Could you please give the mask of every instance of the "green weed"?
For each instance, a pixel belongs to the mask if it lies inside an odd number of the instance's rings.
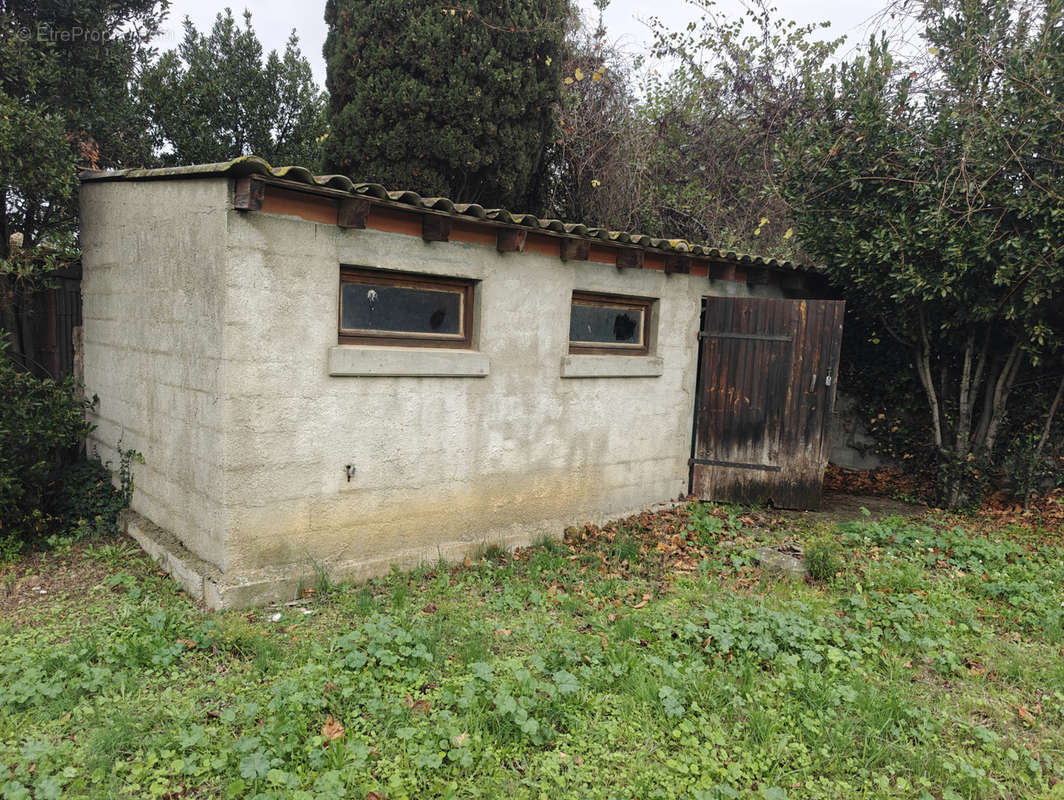
[[[829,583],[842,568],[842,562],[839,552],[839,545],[833,537],[822,535],[811,540],[805,545],[803,554],[806,567],[811,578],[816,581]]]
[[[825,570],[819,583],[758,586],[736,550],[717,542],[757,535],[740,508],[694,505],[672,528],[709,550],[706,569],[671,576],[641,555],[640,543],[656,533],[624,523],[609,528],[610,536],[544,542],[511,556],[492,553],[466,567],[435,564],[352,587],[333,584],[307,599],[308,610],[208,613],[191,606],[144,558],[117,545],[98,545],[62,556],[108,566],[113,574],[76,598],[20,608],[17,619],[0,620],[0,764],[0,797],[204,796],[273,798],[558,796],[609,800],[622,797],[763,798],[1048,798],[1064,778],[1064,668],[1059,652],[1064,598],[1064,550],[1043,540],[979,536],[934,520],[891,519],[779,532],[803,541],[807,562],[823,541],[846,569]]]

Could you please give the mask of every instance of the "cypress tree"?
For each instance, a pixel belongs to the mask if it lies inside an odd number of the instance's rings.
[[[358,179],[494,207],[540,211],[544,203],[559,99],[565,30],[573,14],[569,0],[466,0],[454,6],[421,0],[327,0],[326,15],[329,31],[324,49],[331,106],[331,131],[325,147],[326,168]]]

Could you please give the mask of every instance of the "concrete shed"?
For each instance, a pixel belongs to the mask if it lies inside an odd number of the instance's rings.
[[[370,577],[397,565],[463,557],[483,544],[520,545],[586,521],[597,521],[687,496],[769,501],[796,508],[819,503],[843,304],[829,300],[822,277],[788,262],[487,209],[268,164],[254,157],[187,168],[82,174],[84,376],[87,393],[98,396],[90,447],[117,464],[119,445],[144,454],[125,528],[194,595],[213,608],[292,598],[323,569],[334,579]]]

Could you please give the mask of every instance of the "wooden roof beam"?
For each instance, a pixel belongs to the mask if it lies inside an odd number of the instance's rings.
[[[452,228],[452,221],[450,217],[433,214],[426,214],[422,216],[422,237],[424,241],[431,242],[445,242],[449,240]]]
[[[524,251],[527,238],[527,231],[522,229],[514,228],[499,228],[497,235],[497,248],[498,252],[520,252]]]
[[[580,260],[585,261],[589,259],[590,251],[590,241],[586,239],[566,238],[560,239],[560,256],[563,261]]]
[[[253,176],[248,176],[236,179],[234,194],[234,208],[247,211],[254,210],[262,210],[263,199],[265,192],[265,185],[263,179]]]
[[[642,269],[644,265],[644,251],[632,248],[618,248],[616,251],[616,265],[618,269]]]
[[[342,228],[365,229],[370,212],[370,204],[368,200],[361,198],[345,198],[340,200],[337,222],[338,226]]]
[[[668,254],[664,256],[664,270],[666,275],[673,274],[690,274],[691,259],[687,256],[674,254]]]

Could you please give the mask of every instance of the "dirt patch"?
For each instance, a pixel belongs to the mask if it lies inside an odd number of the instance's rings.
[[[15,563],[0,567],[0,618],[10,621],[17,627],[26,623],[28,618],[37,615],[45,606],[56,606],[80,598],[86,598],[111,576],[122,571],[135,575],[143,575],[155,568],[132,540],[122,537],[77,543],[61,550],[29,552],[25,554]]]
[[[871,518],[876,519],[892,516],[914,517],[922,515],[928,511],[928,506],[920,503],[912,503],[882,496],[856,495],[838,492],[825,491],[821,508],[816,511],[802,511],[780,510],[775,513],[787,519],[796,518],[832,524],[866,518],[863,509],[868,511]]]

